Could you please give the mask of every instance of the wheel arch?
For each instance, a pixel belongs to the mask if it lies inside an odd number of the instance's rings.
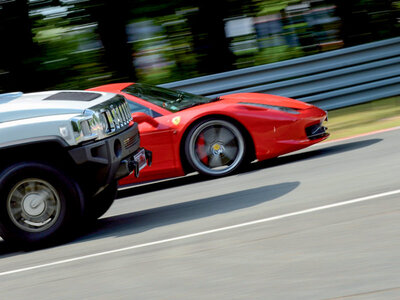
[[[185,174],[189,173],[194,171],[187,159],[185,152],[185,141],[191,129],[197,125],[205,120],[212,119],[219,119],[230,122],[236,126],[240,131],[242,133],[245,140],[246,148],[246,159],[251,162],[255,157],[255,147],[254,142],[249,132],[243,124],[234,118],[226,115],[220,114],[212,114],[210,115],[206,115],[199,118],[193,121],[185,130],[181,138],[179,148],[180,158],[183,170],[184,170]]]
[[[49,163],[53,165],[61,165],[67,170],[71,168],[74,164],[64,145],[57,140],[53,140],[44,140],[26,143],[22,143],[11,145],[4,147],[0,148],[0,156],[3,158],[0,162],[0,168],[4,169],[13,164],[22,161],[43,161]]]

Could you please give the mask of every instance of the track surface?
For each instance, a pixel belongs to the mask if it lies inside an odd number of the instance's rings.
[[[120,197],[97,227],[73,242],[56,247],[30,252],[13,251],[0,239],[0,299],[328,299],[400,299],[400,129],[344,141],[321,144],[269,162],[253,164],[248,170],[237,175],[215,180],[205,180],[197,175],[120,191]]]

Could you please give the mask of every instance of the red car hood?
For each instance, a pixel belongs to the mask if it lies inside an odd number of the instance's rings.
[[[304,102],[284,97],[275,95],[256,93],[239,93],[237,94],[230,94],[221,96],[220,99],[225,103],[238,103],[242,102],[247,103],[256,103],[269,105],[286,107],[296,109],[307,109],[313,106]]]

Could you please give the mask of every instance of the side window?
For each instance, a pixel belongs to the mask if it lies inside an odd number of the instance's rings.
[[[132,113],[137,112],[142,112],[154,118],[157,117],[161,116],[162,115],[144,106],[134,102],[130,101],[128,101],[129,106]]]

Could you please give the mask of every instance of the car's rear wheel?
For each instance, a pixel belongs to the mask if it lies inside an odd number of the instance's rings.
[[[185,152],[188,161],[195,170],[204,175],[215,177],[224,176],[235,172],[245,160],[245,140],[242,133],[239,128],[232,123],[228,121],[220,119],[206,119],[194,126],[189,132],[185,142]]]
[[[23,162],[12,165],[0,174],[0,235],[4,240],[27,245],[37,245],[58,240],[67,236],[67,233],[71,233],[79,222],[83,209],[83,198],[78,184],[72,179],[53,167],[44,163],[32,162]]]

